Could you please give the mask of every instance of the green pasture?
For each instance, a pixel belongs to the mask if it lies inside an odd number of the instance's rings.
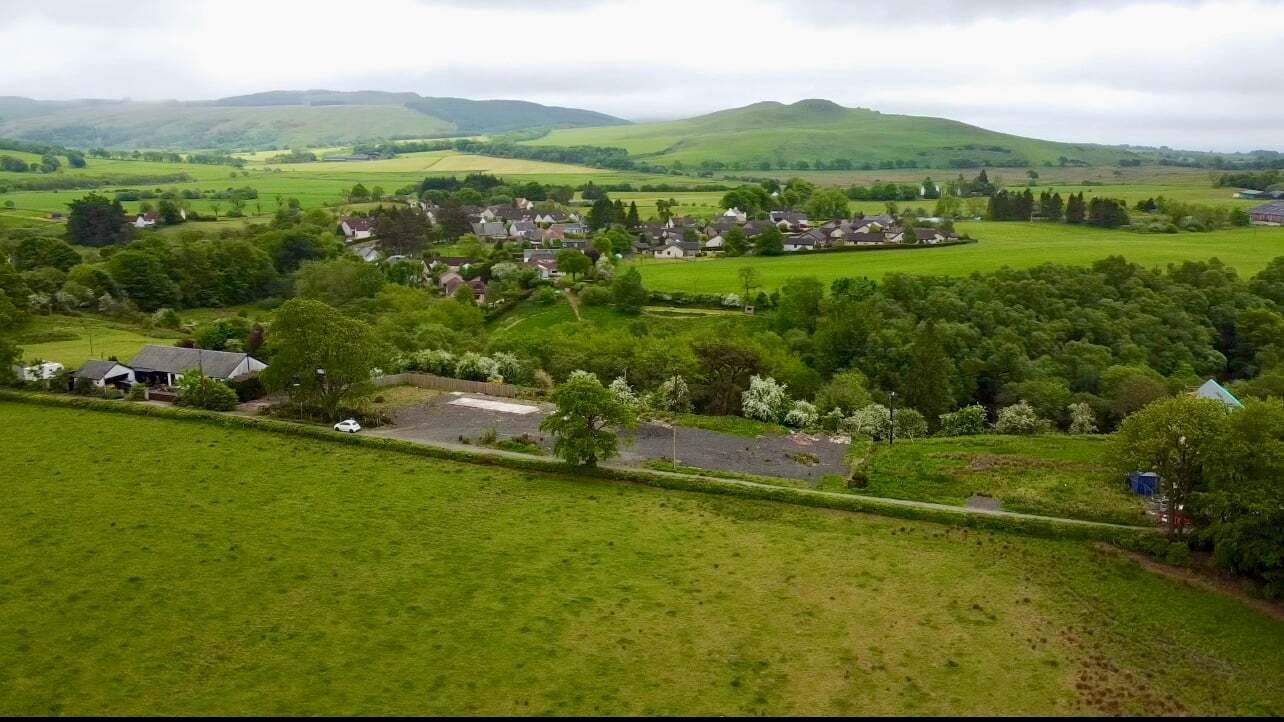
[[[875,279],[894,272],[934,275],[962,275],[978,271],[993,271],[1004,267],[1023,268],[1045,263],[1087,264],[1115,254],[1146,266],[1158,266],[1190,260],[1203,261],[1216,257],[1247,276],[1261,270],[1271,259],[1284,255],[1284,228],[1248,227],[1202,233],[1144,234],[1054,223],[978,222],[958,224],[958,230],[979,239],[979,243],[953,247],[820,253],[771,257],[705,258],[690,260],[660,260],[646,257],[634,261],[648,289],[704,293],[738,291],[740,268],[755,267],[766,290],[777,288],[790,276],[814,276],[827,283],[839,277],[867,277]]]
[[[182,335],[178,332],[160,328],[146,329],[90,317],[54,315],[50,316],[32,316],[15,334],[15,341],[21,349],[23,361],[37,359],[62,363],[66,368],[74,370],[90,359],[106,359],[115,357],[126,363],[146,344],[172,345]]]
[[[22,432],[0,440],[0,563],[0,715],[744,714],[1281,714],[1284,708],[1284,626],[1241,602],[1173,581],[1089,545],[533,472],[470,465],[205,423],[3,403],[0,414]]]

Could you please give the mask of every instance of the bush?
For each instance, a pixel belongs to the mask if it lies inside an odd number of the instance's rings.
[[[585,306],[602,306],[610,303],[612,299],[611,293],[606,287],[594,285],[586,287],[583,291],[579,293],[579,299]]]
[[[982,434],[985,430],[986,424],[986,410],[980,405],[974,404],[952,412],[940,415],[941,426],[939,432],[940,436],[961,436]]]
[[[819,413],[814,405],[805,401],[799,400],[794,402],[793,408],[787,412],[784,418],[784,424],[797,428],[815,428],[819,422]]]
[[[503,351],[492,353],[491,358],[494,362],[499,375],[506,383],[515,384],[525,384],[529,382],[529,375],[526,368],[515,355]]]
[[[135,383],[131,385],[125,399],[131,401],[139,401],[146,400],[147,396],[147,387],[141,383]]]
[[[409,361],[409,368],[427,373],[448,377],[454,375],[457,362],[455,355],[448,351],[442,350],[429,350],[425,351],[418,351],[412,354]]]
[[[999,410],[995,428],[997,432],[1003,434],[1025,435],[1041,433],[1047,431],[1050,425],[1047,421],[1039,417],[1032,406],[1024,400]]]
[[[1165,562],[1171,565],[1185,567],[1191,565],[1191,554],[1188,545],[1183,542],[1173,542],[1168,545],[1163,558]]]
[[[1069,433],[1074,434],[1092,434],[1098,431],[1095,414],[1089,404],[1085,402],[1078,402],[1067,407],[1071,418]]]
[[[244,402],[259,399],[265,396],[267,392],[258,375],[256,374],[230,381],[229,385],[236,394],[239,401]]]
[[[465,352],[456,362],[453,375],[457,378],[467,380],[486,381],[500,377],[498,366],[494,360],[474,352]]]
[[[76,377],[73,383],[72,393],[83,396],[94,395],[98,390],[92,381],[86,378]]]
[[[773,378],[754,375],[750,380],[750,386],[742,395],[742,409],[745,417],[771,423],[779,423],[789,411],[792,405],[788,395],[786,386],[778,383]]]
[[[215,411],[227,411],[235,408],[238,402],[237,394],[224,382],[201,375],[197,369],[190,369],[183,373],[178,382],[177,404],[184,406]]]
[[[533,292],[531,296],[532,302],[542,305],[549,305],[557,301],[559,295],[556,290],[549,286],[542,286]]]
[[[891,428],[891,416],[888,408],[880,404],[872,403],[858,410],[843,421],[841,428],[854,436],[861,436],[876,441],[887,439]]]
[[[894,418],[894,426],[896,437],[907,439],[921,438],[928,434],[928,428],[925,417],[915,409],[909,408],[897,409]]]
[[[683,413],[690,412],[692,408],[691,396],[686,381],[680,376],[672,376],[661,383],[651,398],[650,405],[657,410],[675,413]]]

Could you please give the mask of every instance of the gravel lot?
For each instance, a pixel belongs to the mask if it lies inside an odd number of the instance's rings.
[[[825,436],[813,437],[802,434],[748,438],[701,429],[677,427],[677,456],[680,464],[707,469],[800,479],[814,486],[822,476],[830,474],[846,475],[844,457],[848,447],[845,443],[836,443]],[[395,413],[393,425],[370,430],[372,434],[413,441],[459,443],[462,437],[473,440],[492,427],[501,439],[528,435],[551,453],[553,439],[539,431],[539,422],[553,409],[549,404],[488,397],[477,394],[446,393],[423,404],[400,409]],[[674,431],[670,426],[644,422],[632,433],[633,443],[623,443],[618,461],[634,467],[656,459],[669,460],[673,455]],[[461,396],[540,407],[540,413],[517,414],[451,404]]]

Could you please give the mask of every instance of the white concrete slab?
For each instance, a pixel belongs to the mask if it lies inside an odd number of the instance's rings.
[[[449,404],[519,415],[525,415],[540,412],[539,407],[535,406],[468,397],[461,397],[449,402]]]

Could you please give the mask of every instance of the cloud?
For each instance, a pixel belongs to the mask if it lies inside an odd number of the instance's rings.
[[[1279,48],[1284,46],[1284,0],[1119,0],[920,2],[908,9],[891,3],[826,0],[654,0],[644,4],[611,0],[373,0],[355,6],[345,0],[189,0],[185,3],[139,0],[125,9],[89,0],[47,0],[8,8],[0,23],[10,57],[22,58],[21,71],[0,75],[0,93],[54,98],[111,97],[202,99],[274,89],[391,90],[476,98],[513,98],[598,110],[635,119],[682,117],[769,99],[787,102],[814,96],[890,112],[949,117],[1007,132],[1079,141],[1144,143],[1216,148],[1282,146],[1277,120],[1284,114],[1284,93],[1278,84]]]

